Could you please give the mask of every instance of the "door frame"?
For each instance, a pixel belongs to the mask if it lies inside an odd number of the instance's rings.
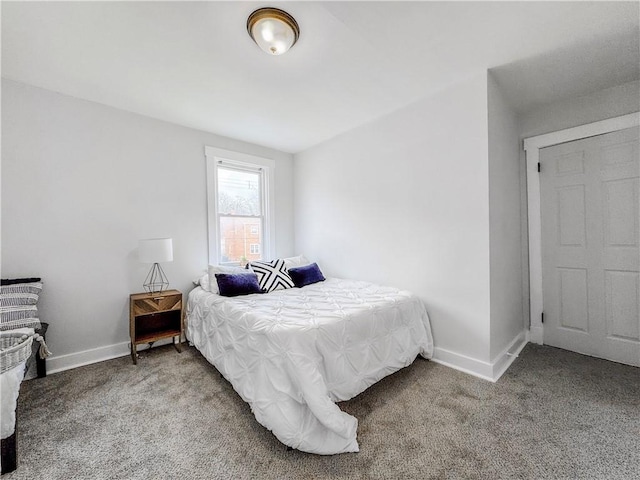
[[[640,112],[629,114],[579,126],[524,139],[524,147],[526,162],[529,256],[530,331],[529,335],[530,341],[539,344],[543,344],[543,328],[542,317],[543,307],[541,214],[540,183],[538,168],[540,149],[559,144],[608,133],[628,128],[640,126]]]

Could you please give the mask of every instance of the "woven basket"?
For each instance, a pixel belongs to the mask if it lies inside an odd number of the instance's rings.
[[[32,348],[33,336],[21,333],[13,333],[9,331],[0,332],[0,374],[5,372],[15,367],[28,359],[32,352]]]

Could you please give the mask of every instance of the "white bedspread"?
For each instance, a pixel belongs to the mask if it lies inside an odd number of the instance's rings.
[[[423,302],[408,292],[359,281],[328,279],[323,282],[304,287],[231,298],[210,293],[198,287],[189,294],[187,309],[187,337],[233,386],[244,401],[248,402],[258,422],[270,430],[282,443],[302,451],[320,454],[331,454],[359,451],[356,437],[357,419],[341,411],[334,402],[351,399],[382,378],[412,363],[418,354],[430,359],[434,350],[429,320]]]

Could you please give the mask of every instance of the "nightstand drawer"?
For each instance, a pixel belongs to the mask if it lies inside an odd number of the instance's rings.
[[[182,307],[182,294],[177,294],[173,295],[167,295],[149,296],[145,298],[135,299],[133,301],[133,314],[136,316],[155,313],[163,311],[176,310],[180,310]]]

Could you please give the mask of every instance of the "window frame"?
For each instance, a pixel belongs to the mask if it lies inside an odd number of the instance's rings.
[[[221,234],[219,224],[220,215],[218,211],[218,167],[255,172],[261,172],[261,195],[263,214],[261,257],[272,258],[275,247],[275,234],[273,226],[274,212],[274,180],[275,160],[234,151],[205,146],[207,190],[208,250],[208,258],[209,264],[219,264],[221,252]]]

